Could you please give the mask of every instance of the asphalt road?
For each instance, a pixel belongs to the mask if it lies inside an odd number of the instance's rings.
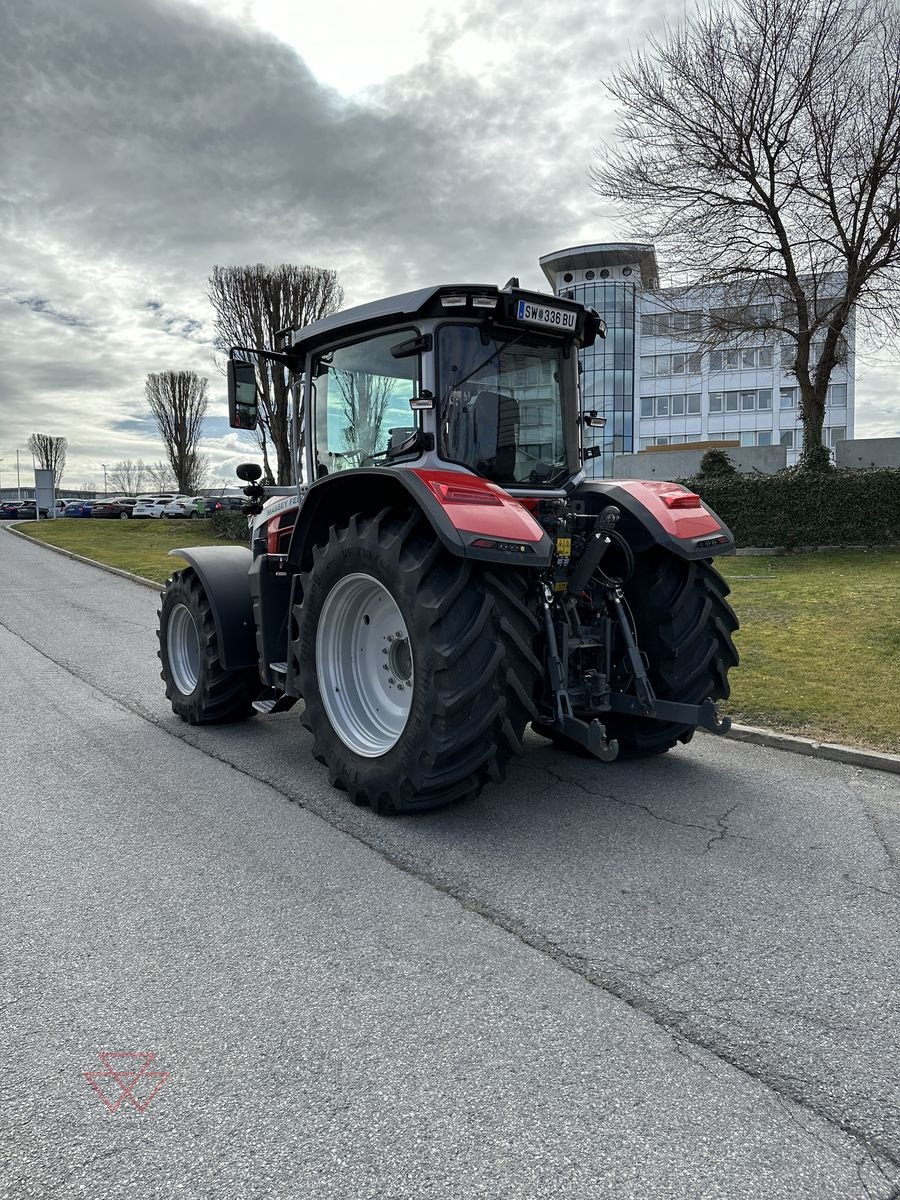
[[[417,818],[377,819],[330,789],[295,711],[225,729],[189,729],[170,714],[157,672],[154,592],[0,533],[0,930],[0,1197],[428,1198],[852,1198],[900,1196],[900,783],[896,777],[706,737],[655,761],[601,765],[570,757],[535,739],[504,785],[489,788],[477,802]],[[132,1090],[139,1111],[98,1055],[125,1052],[157,1055]]]

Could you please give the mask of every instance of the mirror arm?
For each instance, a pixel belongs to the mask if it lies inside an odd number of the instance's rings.
[[[296,370],[300,361],[298,357],[267,350],[263,350],[239,346],[232,346],[229,352],[231,359],[235,358],[236,353],[256,355],[278,363],[292,370]]]

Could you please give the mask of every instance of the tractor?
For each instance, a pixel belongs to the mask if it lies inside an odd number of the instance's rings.
[[[512,756],[524,754],[526,727],[561,748],[603,761],[661,754],[690,740],[697,726],[724,735],[731,722],[717,713],[716,701],[729,695],[728,671],[738,663],[728,588],[710,560],[735,550],[731,533],[698,496],[675,482],[587,479],[582,464],[596,456],[604,418],[581,402],[579,351],[607,333],[599,313],[574,301],[525,290],[513,279],[506,286],[442,285],[382,299],[279,334],[273,351],[233,347],[227,369],[230,425],[247,431],[258,425],[258,360],[283,373],[289,389],[295,486],[263,486],[258,464],[241,464],[236,473],[246,486],[249,545],[173,549],[188,565],[171,576],[162,595],[158,647],[167,696],[176,715],[194,725],[237,721],[303,704],[302,719],[333,785],[378,814],[413,813],[476,796],[488,781],[501,781]]]

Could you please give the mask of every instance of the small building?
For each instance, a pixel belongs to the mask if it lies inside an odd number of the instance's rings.
[[[711,343],[708,333],[712,315],[726,313],[742,299],[733,288],[686,287],[660,288],[655,246],[641,243],[599,243],[567,248],[543,256],[539,262],[554,292],[597,309],[608,325],[608,336],[582,353],[584,406],[607,417],[606,429],[591,434],[603,452],[586,465],[595,476],[612,477],[614,456],[659,446],[728,441],[744,447],[784,446],[788,465],[797,462],[802,446],[797,380],[786,369],[793,352],[771,332]],[[828,392],[824,438],[830,447],[853,437],[853,326],[848,329],[847,362],[835,369]]]

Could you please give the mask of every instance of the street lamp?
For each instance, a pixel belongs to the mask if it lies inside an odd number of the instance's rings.
[[[101,464],[104,474],[104,498],[107,493],[107,464]]]

